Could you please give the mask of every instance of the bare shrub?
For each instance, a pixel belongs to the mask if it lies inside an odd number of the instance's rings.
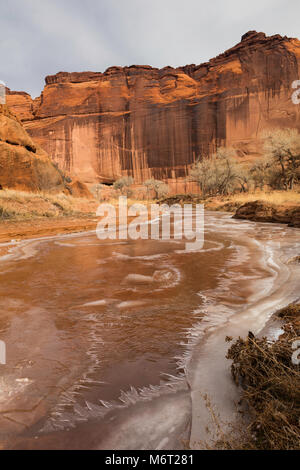
[[[156,180],[152,178],[152,179],[147,180],[144,184],[147,189],[148,194],[149,196],[150,190],[154,191],[156,199],[159,199],[166,196],[169,192],[169,188],[167,184],[162,181],[158,180]]]
[[[276,129],[265,134],[265,152],[271,163],[268,174],[268,184],[274,189],[292,190],[294,186],[300,179],[300,136],[298,130],[294,129]]]
[[[125,196],[129,197],[132,195],[132,191],[130,187],[134,184],[134,180],[131,176],[129,177],[124,177],[119,179],[114,183],[113,188],[117,191],[118,191],[123,195],[127,195]]]
[[[232,193],[236,191],[240,191],[245,192],[249,190],[250,175],[246,166],[238,162],[235,156],[235,150],[228,148],[220,147],[214,155],[210,158],[205,158],[195,163],[190,172],[189,180],[197,182],[201,190],[203,197],[220,195],[224,196]]]

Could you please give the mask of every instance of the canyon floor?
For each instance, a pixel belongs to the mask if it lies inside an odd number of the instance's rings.
[[[75,198],[61,194],[56,195],[46,194],[38,194],[7,190],[0,192],[0,244],[24,239],[44,237],[52,235],[81,232],[94,230],[99,220],[96,216],[96,211],[100,202],[93,199]],[[238,218],[264,222],[286,223],[291,226],[300,227],[300,193],[295,191],[276,191],[268,193],[262,192],[211,198],[202,201],[199,196],[187,195],[178,195],[165,198],[163,202],[173,203],[204,203],[206,209],[233,213]],[[141,201],[131,200],[129,204],[137,202],[148,204],[155,201]],[[0,250],[0,254],[4,254],[8,247],[2,246]],[[116,206],[118,200],[108,201]]]

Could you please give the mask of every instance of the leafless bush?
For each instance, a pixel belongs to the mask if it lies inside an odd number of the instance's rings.
[[[189,180],[197,182],[204,197],[220,195],[224,196],[238,191],[245,192],[249,190],[250,176],[248,168],[237,161],[234,149],[226,148],[221,147],[217,151],[211,158],[205,158],[197,162],[192,168],[190,173]]]
[[[167,184],[162,181],[158,180],[156,180],[152,178],[152,179],[147,180],[144,184],[147,189],[148,195],[151,190],[154,191],[156,199],[158,199],[164,197],[168,194],[169,190],[169,188]]]
[[[265,135],[265,148],[266,156],[269,160],[269,164],[267,182],[273,189],[279,189],[292,190],[294,186],[300,179],[300,137],[299,132],[295,129],[276,129],[269,132]]]
[[[125,177],[121,178],[114,183],[113,187],[116,191],[120,191],[121,193],[122,194],[128,196],[126,197],[130,197],[132,195],[132,191],[130,187],[134,184],[134,180],[131,176],[129,177]]]

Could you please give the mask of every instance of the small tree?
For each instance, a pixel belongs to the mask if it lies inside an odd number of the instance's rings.
[[[158,180],[156,180],[152,178],[148,180],[144,183],[147,189],[148,194],[152,189],[155,193],[156,200],[167,195],[169,191],[169,188],[167,184],[162,181]]]
[[[211,161],[207,158],[203,158],[202,160],[198,160],[193,166],[190,171],[190,175],[189,175],[188,179],[197,183],[200,188],[203,197],[207,197],[211,189],[212,168]]]
[[[134,179],[130,176],[131,177],[125,177],[121,178],[115,182],[113,186],[115,190],[120,191],[122,195],[127,195],[125,196],[130,197],[132,194],[132,190],[131,192],[130,186],[134,183]]]
[[[221,147],[217,151],[213,156],[212,160],[214,172],[213,179],[214,187],[213,189],[216,194],[226,195],[234,191],[235,187],[238,182],[238,175],[239,171],[238,167],[238,163],[235,158],[235,153],[234,149]]]
[[[249,173],[246,168],[241,165],[236,159],[234,150],[221,147],[217,151],[211,158],[207,157],[195,163],[190,172],[189,180],[196,181],[200,187],[203,197],[219,195],[226,195],[237,190],[245,191],[248,190],[249,177]]]
[[[251,187],[251,176],[249,167],[240,163],[241,164],[237,164],[237,172],[236,170],[237,177],[237,181],[240,187],[240,191],[245,193],[249,191]]]
[[[267,157],[269,157],[272,161],[270,184],[276,189],[293,189],[295,183],[299,181],[300,175],[300,137],[299,132],[295,129],[276,129],[266,134],[265,148]]]
[[[263,190],[265,186],[270,184],[272,171],[271,169],[273,164],[272,159],[268,156],[263,156],[265,157],[258,158],[250,169],[250,174],[254,185],[254,189],[258,189]]]

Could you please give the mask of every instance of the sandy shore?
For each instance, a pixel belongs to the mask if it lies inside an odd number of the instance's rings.
[[[4,244],[9,243],[12,241],[18,241],[45,237],[91,231],[96,229],[97,225],[102,218],[95,215],[87,214],[80,215],[60,217],[56,218],[36,218],[25,220],[5,220],[0,222],[0,257],[6,254],[10,247]],[[128,222],[132,221],[135,217],[128,217]]]
[[[228,212],[235,214],[235,218],[249,220],[257,222],[280,223],[287,224],[293,227],[300,227],[300,193],[294,192],[275,191],[268,193],[263,192],[238,194],[220,197],[220,196],[213,197],[203,200],[198,196],[189,194],[170,196],[161,201],[170,205],[180,203],[204,204],[206,210]]]
[[[45,237],[51,235],[57,235],[71,233],[82,232],[95,229],[97,225],[98,220],[95,216],[81,216],[63,217],[51,219],[47,218],[40,218],[28,220],[14,220],[2,221],[0,224],[0,243],[4,244],[12,241],[13,240],[19,241],[19,240]],[[8,247],[2,246],[0,249],[0,255],[4,254]]]
[[[269,222],[282,223],[296,227],[300,227],[300,209],[298,201],[298,195],[292,194],[285,194],[281,192],[277,192],[270,195],[266,194],[233,196],[228,198],[212,198],[205,201],[201,201],[191,195],[169,197],[159,203],[165,202],[171,205],[177,203],[195,203],[204,202],[206,210],[229,212],[236,218],[245,219],[258,222]],[[100,219],[90,212],[86,212],[88,208],[91,209],[91,201],[88,201],[88,205],[83,204],[83,211],[79,212],[75,215],[68,215],[56,217],[35,217],[27,219],[9,219],[0,221],[0,256],[6,255],[10,247],[4,245],[13,241],[29,239],[95,230]],[[293,205],[287,198],[295,198]],[[255,200],[257,196],[261,200]],[[275,204],[269,201],[276,202]]]

